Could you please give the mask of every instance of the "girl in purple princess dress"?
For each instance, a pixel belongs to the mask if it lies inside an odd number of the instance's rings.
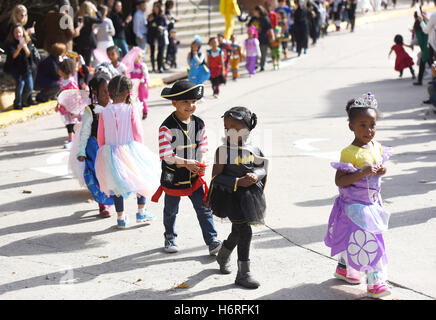
[[[247,29],[248,37],[244,42],[246,61],[246,68],[248,72],[250,77],[256,73],[256,64],[257,60],[261,55],[259,40],[257,38],[257,32],[256,27],[252,26]]]
[[[377,102],[372,94],[368,93],[360,98],[349,101],[346,108],[349,120],[349,129],[354,132],[355,138],[351,145],[342,150],[340,162],[330,163],[336,170],[335,184],[339,187],[339,196],[335,201],[329,220],[327,234],[324,240],[325,244],[330,247],[332,256],[339,255],[339,261],[334,276],[351,284],[360,284],[361,271],[367,275],[367,296],[377,298],[391,294],[386,284],[387,259],[382,232],[386,231],[388,226],[389,214],[384,210],[380,194],[381,176],[387,172],[383,162],[388,160],[392,153],[390,148],[381,146],[374,138],[376,132],[377,108]]]

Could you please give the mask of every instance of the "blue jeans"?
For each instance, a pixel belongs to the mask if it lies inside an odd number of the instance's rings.
[[[116,212],[124,212],[124,200],[122,196],[113,196],[113,200],[115,207]],[[146,199],[145,197],[141,195],[137,195],[137,204],[140,205],[145,205],[146,203]]]
[[[114,38],[114,43],[121,49],[122,53],[122,57],[124,57],[129,51],[129,49],[127,43],[125,39],[120,39]]]
[[[141,42],[140,38],[138,37],[136,37],[136,42],[137,46],[141,48],[142,50],[146,51],[147,39],[147,38],[144,34],[144,42]]]
[[[33,80],[32,71],[31,73],[30,71],[26,74],[15,75],[14,78],[16,83],[15,94],[14,106],[22,107],[23,105],[26,106],[29,98],[32,93],[34,85],[33,84]]]
[[[214,224],[213,219],[212,212],[210,209],[206,208],[203,201],[204,191],[203,186],[197,190],[189,197],[191,201],[196,212],[205,243],[208,245],[216,238],[217,234]],[[165,230],[164,236],[169,239],[177,237],[177,233],[175,231],[175,227],[176,217],[179,208],[180,196],[172,196],[165,193],[164,210],[163,219]]]

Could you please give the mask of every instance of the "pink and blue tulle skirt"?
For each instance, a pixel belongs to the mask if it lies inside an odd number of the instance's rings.
[[[120,196],[126,198],[132,193],[142,195],[146,197],[151,197],[160,185],[160,162],[159,157],[142,144],[132,140],[131,142],[121,145],[103,145],[98,149],[95,166],[97,178],[99,182],[101,190],[106,194]]]

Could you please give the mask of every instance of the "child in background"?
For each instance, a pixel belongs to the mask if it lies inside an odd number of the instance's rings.
[[[412,46],[404,44],[403,41],[403,37],[400,35],[396,35],[394,38],[395,45],[393,46],[392,47],[388,55],[389,58],[391,54],[394,51],[396,55],[395,68],[396,71],[399,71],[399,77],[402,77],[404,68],[409,68],[410,71],[412,75],[412,79],[416,79],[413,67],[414,63],[413,60],[408,54],[405,50],[404,47],[405,46],[412,48],[414,48]]]
[[[278,10],[278,26],[281,27],[281,43],[282,49],[285,59],[287,58],[288,41],[289,35],[289,27],[286,15],[286,12],[283,10]]]
[[[121,75],[128,76],[127,73],[127,68],[125,64],[123,62],[119,61],[120,56],[120,52],[118,47],[116,46],[111,46],[106,49],[106,51],[108,56],[113,66]]]
[[[220,49],[218,45],[218,41],[216,37],[210,38],[208,43],[211,49],[207,50],[207,62],[210,69],[210,80],[212,84],[214,98],[218,98],[219,92],[219,88],[220,84],[226,83],[224,75],[224,69],[225,53]]]
[[[208,67],[205,62],[205,58],[200,50],[202,44],[200,39],[196,38],[191,44],[191,50],[187,57],[189,68],[188,80],[192,82],[197,85],[203,83],[210,78],[210,71]]]
[[[224,54],[224,68],[223,75],[225,80],[227,80],[228,73],[229,69],[231,53],[231,46],[228,40],[226,39],[225,38],[224,34],[220,32],[220,33],[217,34],[218,46],[223,52]]]
[[[164,220],[165,234],[164,250],[168,253],[178,252],[179,248],[176,242],[177,234],[175,230],[176,217],[179,209],[179,203],[182,196],[188,196],[193,204],[202,232],[204,242],[208,246],[210,255],[216,255],[221,246],[221,241],[216,239],[217,233],[215,228],[211,210],[204,205],[207,192],[207,185],[203,178],[205,170],[205,161],[208,150],[208,141],[203,120],[194,115],[198,101],[203,97],[204,88],[202,84],[196,85],[190,81],[179,80],[170,88],[164,88],[161,93],[162,97],[170,100],[175,110],[162,124],[159,129],[159,151],[162,164],[161,185],[152,198],[152,202],[157,202],[164,191],[165,193]]]
[[[327,246],[331,248],[331,256],[339,255],[339,260],[334,276],[351,284],[360,284],[360,272],[365,272],[367,276],[367,296],[377,298],[389,295],[390,292],[386,284],[387,257],[382,233],[387,230],[389,214],[384,210],[380,194],[381,176],[387,172],[383,162],[388,160],[392,153],[390,148],[383,147],[374,139],[378,114],[378,106],[377,101],[372,94],[368,93],[357,99],[353,99],[348,102],[346,109],[349,121],[349,128],[354,134],[354,140],[349,146],[342,150],[340,161],[331,163],[332,167],[336,169],[335,183],[339,188],[339,196],[335,201],[328,223],[328,231],[324,241]]]
[[[177,32],[175,28],[170,31],[169,38],[169,43],[167,49],[167,58],[166,56],[167,62],[171,68],[177,68],[177,57],[178,47],[180,44],[180,42],[176,37]]]
[[[250,132],[257,126],[257,116],[244,107],[234,107],[224,113],[224,126],[226,133],[225,143],[216,150],[210,190],[208,196],[209,202],[215,216],[222,218],[228,218],[232,223],[232,231],[223,244],[217,256],[217,261],[223,274],[230,274],[230,256],[233,250],[238,246],[238,271],[235,282],[239,286],[256,289],[260,284],[251,275],[249,254],[252,235],[252,224],[263,224],[266,206],[264,191],[267,175],[267,161],[258,147],[248,142]]]
[[[95,164],[98,148],[97,135],[99,120],[99,115],[102,111],[110,102],[108,90],[108,85],[110,78],[105,74],[95,74],[93,78],[89,83],[91,104],[86,107],[82,119],[82,125],[79,133],[80,137],[76,157],[78,161],[85,162],[84,174],[84,180],[88,189],[99,206],[100,217],[105,218],[110,217],[110,213],[107,209],[107,206],[113,205],[113,197],[108,197],[105,193],[100,190],[95,171]]]
[[[240,77],[239,76],[239,62],[243,60],[243,56],[241,46],[236,41],[235,35],[231,35],[230,39],[231,43],[231,52],[230,63],[233,79],[234,80],[235,80]]]
[[[137,50],[137,56],[134,62],[133,69],[130,73],[130,79],[140,79],[140,83],[138,89],[138,98],[143,105],[142,114],[142,119],[146,119],[148,115],[148,110],[147,101],[149,94],[148,84],[149,78],[149,74],[147,65],[143,61],[143,50]]]
[[[74,78],[74,76],[76,69],[76,65],[74,61],[69,58],[65,58],[58,66],[58,74],[60,77],[59,84],[60,92],[70,89],[80,89],[79,86]],[[67,129],[68,135],[68,140],[66,144],[64,144],[64,148],[69,149],[71,146],[72,141],[74,132],[74,124],[80,121],[80,115],[71,114],[66,108],[65,106],[57,104],[55,111],[61,114],[64,122]]]
[[[282,49],[281,45],[281,41],[283,38],[282,34],[282,30],[280,26],[276,26],[274,29],[275,38],[271,41],[271,55],[273,63],[273,67],[275,71],[279,69],[280,60],[281,56],[281,49]]]
[[[75,69],[74,78],[78,85],[81,91],[82,90],[88,90],[88,88],[89,68],[85,63],[85,61],[82,56],[77,53],[72,51],[67,51],[66,56],[74,61],[75,65]]]
[[[140,120],[140,116],[131,103],[130,94],[132,83],[127,77],[120,75],[115,77],[109,82],[108,91],[113,102],[103,109],[99,117],[98,135],[97,133],[99,147],[96,158],[95,169],[100,188],[106,195],[113,196],[117,217],[117,227],[121,229],[126,228],[128,216],[124,214],[124,199],[132,193],[137,195],[138,212],[135,217],[138,223],[152,220],[156,217],[145,210],[146,197],[150,196],[159,184],[158,171],[158,162],[155,155],[143,145],[143,128]]]
[[[256,27],[252,26],[250,27],[249,27],[247,32],[248,36],[244,43],[246,62],[246,68],[249,73],[250,77],[256,73],[256,66],[257,60],[261,55],[259,40],[257,38],[257,32]]]

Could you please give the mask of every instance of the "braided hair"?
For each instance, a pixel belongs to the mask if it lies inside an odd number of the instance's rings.
[[[123,75],[119,75],[111,79],[108,85],[108,90],[111,98],[114,100],[119,97],[120,97],[126,93],[126,92],[130,93],[132,89],[133,85],[131,80],[125,76]],[[125,102],[128,104],[132,103],[131,99],[129,94]]]

